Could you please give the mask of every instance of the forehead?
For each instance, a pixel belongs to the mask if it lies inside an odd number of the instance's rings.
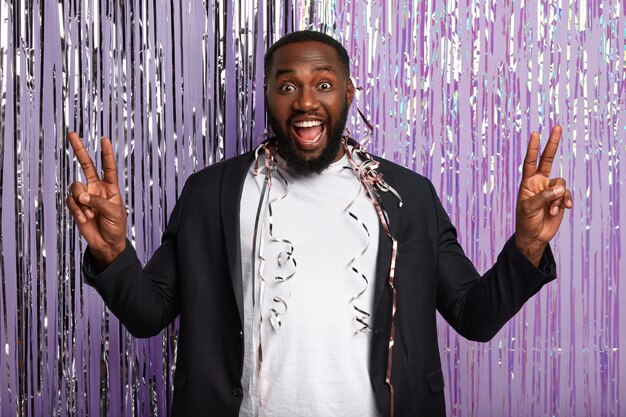
[[[270,78],[274,78],[277,71],[283,71],[287,70],[302,71],[311,70],[317,67],[326,67],[339,74],[343,68],[336,50],[332,46],[316,41],[307,41],[305,42],[296,42],[285,45],[276,50],[272,57],[272,64],[270,70]]]

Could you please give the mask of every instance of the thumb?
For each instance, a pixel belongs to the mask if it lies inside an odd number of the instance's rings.
[[[111,220],[116,221],[121,221],[121,212],[124,210],[120,210],[120,206],[109,201],[101,196],[87,193],[83,193],[78,196],[79,202],[84,205],[88,207],[96,210],[103,216]]]
[[[562,185],[556,185],[545,190],[529,198],[525,201],[525,205],[529,210],[534,211],[540,210],[547,206],[550,206],[552,202],[559,199],[563,197],[565,189]]]

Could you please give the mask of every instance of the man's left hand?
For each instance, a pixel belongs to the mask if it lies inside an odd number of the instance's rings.
[[[562,221],[565,210],[573,207],[571,192],[566,187],[566,181],[562,178],[550,178],[550,172],[560,139],[562,130],[560,126],[554,126],[550,134],[549,140],[542,153],[538,164],[540,136],[538,132],[533,132],[530,138],[527,152],[524,162],[521,183],[516,206],[516,231],[515,240],[518,247],[529,259],[537,267],[548,243],[555,235]]]

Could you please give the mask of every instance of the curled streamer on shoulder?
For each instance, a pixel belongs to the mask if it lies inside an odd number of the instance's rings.
[[[402,207],[403,201],[399,193],[384,180],[382,175],[376,171],[381,163],[377,161],[358,144],[355,144],[351,151],[347,151],[350,163],[351,163],[363,185],[368,192],[368,195],[376,201],[378,201],[379,197],[376,190],[383,192],[390,192],[395,195],[399,202],[399,207]],[[358,155],[362,159],[360,163],[355,160],[354,155]]]
[[[388,344],[387,371],[386,372],[385,381],[390,390],[390,417],[394,417],[394,387],[391,381],[393,357],[393,349],[395,342],[395,316],[397,308],[397,293],[395,285],[395,272],[397,256],[397,241],[392,235],[388,217],[383,207],[379,192],[391,192],[399,201],[399,207],[402,207],[402,199],[398,192],[384,181],[382,175],[376,171],[379,166],[379,162],[375,160],[357,143],[350,149],[347,144],[347,139],[342,142],[351,165],[355,172],[364,190],[367,197],[374,206],[376,210],[383,229],[385,233],[391,241],[392,246],[389,273],[387,283],[390,289],[392,297],[392,307],[390,333]],[[364,116],[359,112],[363,118]]]

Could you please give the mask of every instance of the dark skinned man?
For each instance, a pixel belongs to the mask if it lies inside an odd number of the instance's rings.
[[[265,59],[265,96],[271,133],[255,151],[206,168],[189,178],[173,211],[160,246],[143,268],[126,236],[126,210],[120,194],[112,144],[102,138],[103,177],[99,176],[77,133],[67,135],[87,180],[73,183],[66,203],[88,245],[84,263],[85,281],[97,289],[107,305],[135,337],[154,336],[180,315],[179,345],[174,382],[173,415],[266,416],[445,416],[442,375],[437,342],[435,311],[439,311],[455,330],[471,340],[488,341],[542,286],[556,277],[554,260],[549,245],[573,199],[562,178],[549,178],[562,130],[555,126],[539,159],[539,133],[531,134],[517,202],[515,235],[506,243],[493,267],[481,277],[459,247],[455,231],[428,179],[383,159],[370,156],[354,141],[342,135],[354,93],[346,50],[327,35],[306,31],[287,35],[270,48]]]

